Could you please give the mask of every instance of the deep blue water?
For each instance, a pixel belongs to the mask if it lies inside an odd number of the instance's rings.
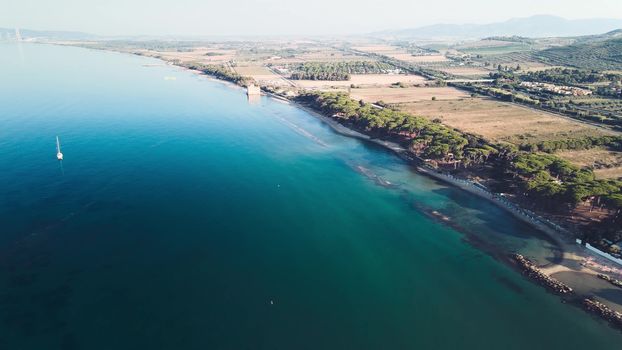
[[[315,117],[293,106],[266,98],[250,103],[242,90],[171,66],[148,66],[160,61],[134,56],[60,46],[0,44],[0,321],[0,349],[530,349],[579,348],[604,349],[622,341],[622,335],[542,289],[465,241],[465,233],[486,243],[490,252],[522,251],[543,262],[551,256],[551,246],[528,227],[490,203],[417,174],[390,153],[378,147],[338,135]],[[460,232],[427,216],[432,209],[448,216]],[[65,160],[60,164],[55,157],[55,135],[60,136]]]

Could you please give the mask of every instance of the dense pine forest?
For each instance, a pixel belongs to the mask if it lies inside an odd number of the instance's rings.
[[[590,201],[594,205],[610,209],[614,214],[606,226],[610,228],[591,232],[590,240],[595,240],[604,235],[612,239],[622,239],[622,232],[614,228],[622,223],[622,181],[596,179],[592,170],[588,168],[580,168],[552,154],[540,152],[521,150],[510,144],[490,144],[480,138],[460,132],[442,124],[420,117],[387,108],[381,109],[365,103],[351,99],[347,94],[330,92],[308,92],[299,96],[297,100],[334,118],[347,125],[371,135],[399,142],[408,147],[411,152],[420,158],[437,161],[442,167],[457,168],[467,168],[476,167],[493,169],[490,173],[499,182],[500,186],[532,200],[535,206],[542,209],[557,211],[569,210],[586,201]],[[579,141],[592,144],[605,143],[620,146],[620,138]],[[550,151],[549,146],[542,145],[543,151]]]
[[[395,67],[387,63],[371,61],[354,61],[350,62],[331,62],[327,63],[317,62],[309,62],[292,65],[288,67],[292,72],[290,78],[296,80],[327,80],[331,81],[350,80],[351,74],[377,74],[386,73],[395,69]]]

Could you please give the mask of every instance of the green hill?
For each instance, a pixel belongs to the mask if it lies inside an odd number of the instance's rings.
[[[622,70],[622,30],[618,30],[598,36],[592,36],[579,39],[573,44],[566,46],[550,48],[534,53],[534,57],[542,62],[554,65],[558,65],[569,66],[578,68],[604,70]]]

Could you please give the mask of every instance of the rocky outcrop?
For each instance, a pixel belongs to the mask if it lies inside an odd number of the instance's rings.
[[[614,326],[622,330],[622,313],[613,310],[606,306],[606,305],[593,299],[587,298],[583,300],[583,306],[586,310],[590,312],[598,315],[608,321]]]
[[[598,277],[606,281],[607,281],[613,285],[618,287],[621,288],[622,288],[622,281],[620,280],[615,279],[607,275],[603,274],[598,274]]]
[[[514,254],[513,256],[515,260],[518,264],[524,274],[528,276],[551,291],[555,293],[565,295],[573,293],[572,288],[557,280],[541,272],[539,268],[534,264],[526,258],[520,254]]]

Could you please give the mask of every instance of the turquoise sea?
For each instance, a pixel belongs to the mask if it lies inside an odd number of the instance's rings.
[[[532,229],[486,201],[417,174],[394,155],[377,146],[339,135],[311,114],[287,104],[264,97],[249,102],[243,90],[143,57],[61,46],[7,43],[0,45],[0,349],[596,349],[611,349],[622,343],[622,334],[533,284],[495,258],[518,250],[543,263],[553,259],[555,248]],[[55,156],[55,137],[59,135],[66,160],[58,162]],[[434,218],[432,210],[450,218],[448,224]]]

